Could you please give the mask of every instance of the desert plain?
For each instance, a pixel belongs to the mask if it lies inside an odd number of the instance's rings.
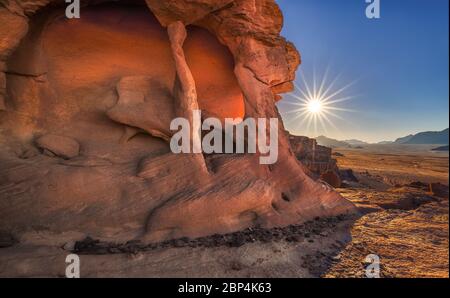
[[[379,255],[381,259],[382,274],[387,277],[448,277],[448,230],[449,226],[448,215],[448,187],[446,199],[444,194],[441,198],[431,195],[428,183],[441,183],[448,186],[448,153],[432,151],[433,145],[367,145],[360,149],[336,149],[337,157],[339,168],[351,168],[358,178],[359,182],[339,190],[342,195],[361,207],[374,208],[355,222],[351,229],[352,242],[340,254],[339,262],[331,267],[325,276],[351,276],[360,274],[362,256],[372,253]]]

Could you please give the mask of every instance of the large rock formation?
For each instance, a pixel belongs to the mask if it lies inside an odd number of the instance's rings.
[[[316,140],[303,136],[289,135],[289,139],[292,150],[297,158],[306,168],[305,172],[312,178],[315,179],[319,178],[334,187],[341,187],[341,182],[340,171],[339,171],[336,160],[332,158],[332,149],[324,146],[318,145]]]
[[[275,103],[280,93],[290,91],[300,59],[293,45],[280,36],[283,21],[281,12],[273,0],[210,0],[84,1],[80,19],[66,19],[61,1],[0,0],[0,168],[0,229],[22,242],[31,239],[36,232],[57,242],[86,235],[119,241],[137,238],[153,241],[186,236],[193,237],[234,231],[254,226],[270,227],[298,223],[319,216],[329,216],[354,211],[354,206],[326,185],[315,182],[307,176],[291,150],[280,118],[279,155],[276,165],[259,165],[259,154],[221,155],[172,154],[167,141],[170,137],[169,122],[174,116],[187,115],[194,108],[200,108],[204,116],[227,117],[279,118]]]
[[[317,177],[329,171],[339,173],[336,160],[332,158],[332,149],[324,146],[318,145],[316,140],[305,136],[301,136],[289,135],[290,144],[293,151],[299,161],[308,168],[311,173],[311,176]]]

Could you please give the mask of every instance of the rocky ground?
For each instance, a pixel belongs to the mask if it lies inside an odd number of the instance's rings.
[[[293,225],[283,228],[265,229],[255,228],[225,235],[216,235],[195,239],[178,239],[161,243],[146,245],[139,242],[115,243],[101,242],[90,238],[74,243],[67,243],[64,247],[30,244],[17,244],[0,250],[0,276],[39,277],[64,277],[66,256],[73,252],[80,255],[81,277],[313,277],[321,275],[333,263],[333,258],[350,240],[349,229],[354,219],[346,217],[335,218],[316,219],[300,225]]]
[[[341,156],[337,156],[339,167],[352,166],[359,181],[351,183],[344,189],[340,189],[341,194],[356,204],[365,214],[355,222],[351,229],[352,241],[336,257],[339,261],[334,264],[323,275],[327,277],[347,277],[362,276],[364,265],[363,259],[369,254],[376,254],[380,257],[382,277],[449,277],[449,221],[448,186],[446,194],[438,196],[430,194],[428,184],[419,181],[448,183],[448,154],[437,155],[415,148],[408,148],[408,154],[397,151],[387,154],[377,147],[376,150],[338,150]],[[414,149],[420,151],[410,153]]]
[[[365,193],[352,189],[343,191],[345,196],[356,202],[367,199],[369,207],[374,207],[374,211],[358,219],[351,228],[352,242],[336,257],[339,261],[323,274],[327,277],[363,277],[365,264],[363,260],[368,254],[375,254],[380,257],[382,272],[382,277],[448,277],[448,259],[449,255],[448,228],[448,199],[440,199],[428,197],[424,194],[413,193],[420,196],[416,207],[404,207],[402,202],[397,193],[393,192],[375,193],[383,197],[382,203],[378,204],[372,197],[368,198]],[[386,198],[392,199],[392,205],[384,205]],[[409,193],[403,194],[408,198]],[[385,208],[378,207],[383,204]]]
[[[448,198],[436,196],[429,192],[427,184],[415,182],[402,185],[389,185],[385,176],[390,174],[379,171],[375,174],[369,166],[362,171],[353,171],[358,182],[344,181],[344,188],[337,189],[342,195],[356,204],[362,214],[350,217],[317,218],[302,224],[270,229],[254,228],[224,235],[216,235],[194,239],[183,238],[159,243],[149,244],[133,241],[124,243],[104,242],[89,238],[82,238],[77,242],[68,242],[63,246],[51,244],[51,239],[57,237],[63,239],[64,235],[47,235],[41,232],[21,244],[2,235],[0,254],[0,276],[35,276],[64,277],[65,259],[69,253],[79,253],[81,261],[81,276],[86,277],[277,277],[364,277],[367,264],[364,259],[370,254],[379,255],[381,264],[381,277],[448,277],[449,237]],[[357,163],[357,159],[380,158],[378,154],[374,156],[367,152],[339,156],[339,163]],[[439,168],[448,159],[443,156]],[[399,169],[385,167],[390,171]],[[402,164],[403,168],[408,168],[408,164]]]

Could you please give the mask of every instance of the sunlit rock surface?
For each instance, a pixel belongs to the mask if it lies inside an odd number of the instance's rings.
[[[290,91],[301,58],[295,48],[280,35],[282,24],[281,12],[273,0],[196,1],[84,1],[81,20],[67,20],[59,1],[2,1],[0,7],[0,212],[0,229],[22,242],[31,241],[36,233],[56,244],[88,235],[98,238],[119,241],[134,239],[157,241],[181,237],[196,237],[231,232],[255,226],[265,227],[282,226],[302,222],[320,216],[330,216],[354,211],[354,206],[327,185],[312,181],[292,151],[280,118],[279,153],[277,164],[260,166],[258,154],[226,155],[207,155],[203,157],[209,172],[205,172],[194,156],[172,154],[167,141],[170,136],[169,123],[179,108],[176,82],[177,70],[166,27],[179,20],[186,24],[187,36],[182,48],[188,71],[193,76],[197,101],[205,116],[226,117],[279,117],[275,104],[279,93]],[[42,145],[42,138],[48,135],[59,136],[63,141],[59,144]],[[79,145],[78,151],[67,154],[66,147],[74,148],[73,141]]]
[[[339,170],[337,166],[336,160],[332,158],[332,149],[324,146],[318,145],[316,140],[314,139],[303,136],[299,136],[289,135],[290,144],[293,151],[299,161],[308,168],[311,172],[312,176],[319,176],[327,172],[332,172],[339,173]]]

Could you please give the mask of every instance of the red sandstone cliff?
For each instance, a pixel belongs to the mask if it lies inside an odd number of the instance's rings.
[[[299,136],[289,135],[288,137],[290,142],[291,148],[297,158],[305,168],[304,171],[313,179],[320,179],[334,187],[340,187],[341,183],[340,172],[336,160],[332,158],[332,149],[324,146],[318,145],[316,140],[303,136]]]
[[[192,237],[234,231],[253,226],[281,226],[304,221],[319,216],[328,216],[354,211],[354,206],[325,184],[315,182],[306,175],[291,149],[280,118],[279,159],[274,166],[259,165],[257,154],[200,156],[209,171],[204,171],[196,155],[172,155],[168,146],[168,124],[173,117],[188,112],[197,106],[207,114],[219,117],[279,117],[275,104],[279,93],[290,91],[300,59],[293,45],[280,36],[283,21],[281,12],[273,0],[210,0],[84,1],[81,19],[67,20],[58,1],[0,0],[0,208],[0,229],[24,241],[35,231],[51,234],[68,233],[74,237],[89,235],[96,237],[128,240],[136,237],[154,241],[185,236]]]

